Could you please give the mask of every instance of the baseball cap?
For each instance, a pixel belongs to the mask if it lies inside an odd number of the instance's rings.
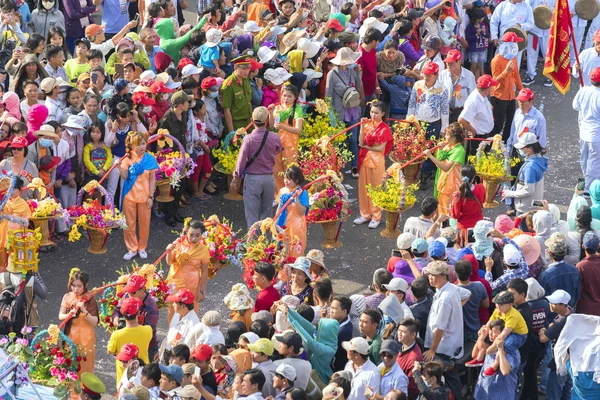
[[[513,304],[514,302],[514,296],[511,292],[507,291],[502,291],[495,296],[492,300],[494,304],[504,305],[502,304]]]
[[[506,32],[502,37],[502,41],[505,42],[512,42],[516,43],[523,42],[523,39],[519,37],[516,33],[512,32]]]
[[[133,50],[135,47],[135,45],[132,39],[128,37],[123,37],[125,38],[120,39],[115,48],[118,51],[122,46],[129,48]]]
[[[200,400],[201,396],[201,393],[193,385],[189,384],[185,386],[175,390],[174,392],[180,397],[177,398],[190,398],[198,400]]]
[[[360,354],[364,355],[368,355],[369,351],[369,345],[366,339],[361,337],[356,337],[348,341],[342,342],[342,346],[345,350],[350,351],[354,351]]]
[[[446,57],[443,61],[448,63],[449,62],[453,62],[462,60],[462,55],[460,51],[458,50],[453,49],[449,51]]]
[[[429,263],[427,267],[427,272],[431,275],[449,275],[449,267],[447,263],[443,261],[434,261],[430,263]]]
[[[538,138],[534,132],[526,131],[522,131],[522,132],[518,134],[518,139],[517,143],[514,144],[514,148],[521,149],[527,146],[538,142]]]
[[[42,80],[40,84],[41,91],[47,94],[49,93],[55,88],[59,86],[59,83],[56,78],[48,77]]]
[[[128,293],[133,293],[145,287],[147,282],[145,278],[143,276],[137,275],[131,275],[128,280],[121,293],[127,292]]]
[[[138,356],[139,352],[139,350],[138,346],[132,343],[127,343],[129,344],[124,344],[121,348],[119,354],[116,356],[117,360],[127,362],[132,359]]]
[[[444,243],[439,240],[433,240],[429,245],[428,250],[430,257],[441,257],[445,254],[446,246]]]
[[[570,301],[571,299],[571,295],[565,291],[561,289],[559,289],[555,291],[550,295],[546,297],[549,303],[552,304],[563,304],[567,305]]]
[[[202,323],[208,326],[219,326],[221,322],[221,316],[218,311],[213,310],[209,310],[203,315],[202,319]]]
[[[150,87],[151,90],[153,94],[164,93],[172,93],[173,89],[167,88],[165,82],[159,81],[155,81]]]
[[[457,234],[456,230],[452,227],[449,226],[442,229],[441,228],[440,234],[440,238],[444,238],[447,242],[451,243],[456,241],[456,234]],[[447,248],[448,244],[446,244]]]
[[[85,28],[85,36],[87,37],[91,37],[95,36],[104,30],[106,26],[105,25],[91,24]]]
[[[255,122],[263,124],[267,122],[269,115],[269,113],[266,107],[261,106],[254,109],[254,110],[252,114],[252,120]]]
[[[413,9],[409,9],[407,12],[406,18],[411,21],[422,17],[424,13],[424,11]]]
[[[589,232],[586,232],[582,241],[582,242],[584,249],[593,249],[597,251],[598,247],[600,246],[600,242],[596,234],[592,231],[587,231]]]
[[[252,313],[251,317],[251,321],[253,322],[257,320],[261,320],[265,322],[269,325],[273,323],[273,317],[271,313],[266,310],[262,310],[257,312]]]
[[[171,96],[171,101],[173,105],[177,105],[182,104],[185,102],[190,102],[194,100],[193,96],[191,95],[186,94],[184,91],[180,90],[176,92]]]
[[[182,68],[182,76],[185,77],[201,73],[201,71],[199,68],[192,64],[189,64]]]
[[[193,294],[190,290],[185,288],[181,288],[173,295],[167,297],[166,301],[169,302],[176,303],[193,304],[194,300],[195,299]]]
[[[525,88],[521,90],[516,98],[516,100],[521,101],[527,101],[534,100],[535,96],[533,91],[529,88]]]
[[[256,21],[250,20],[251,21],[247,21],[243,26],[243,29],[244,31],[253,33],[260,32],[262,29],[258,24]]]
[[[11,142],[10,147],[12,149],[17,148],[21,149],[20,148],[28,147],[28,142],[26,138],[22,137],[18,136],[20,137],[14,137]]]
[[[598,68],[594,68],[591,73],[590,76],[591,81],[596,83],[600,82],[600,67],[596,67]]]
[[[407,250],[411,248],[412,244],[415,240],[416,238],[413,234],[409,232],[405,232],[405,233],[400,234],[398,238],[397,239],[397,248],[401,250]]]
[[[297,353],[301,353],[302,342],[302,338],[298,333],[294,332],[287,332],[281,335],[274,335],[275,339],[279,342],[285,344],[289,346],[293,346]]]
[[[426,240],[422,238],[418,238],[413,241],[411,248],[413,252],[421,254],[428,250],[429,245],[428,244]]]
[[[439,49],[441,45],[441,41],[439,37],[435,36],[428,36],[425,40],[421,47],[425,50],[439,50]]]
[[[127,297],[121,301],[121,308],[120,310],[122,315],[127,316],[132,316],[138,313],[139,309],[142,305],[142,301],[138,298],[134,297]]]
[[[267,355],[268,356],[272,356],[274,352],[274,348],[273,344],[270,339],[262,338],[253,343],[254,344],[248,344],[248,349],[256,353],[262,353]]]
[[[39,169],[47,171],[60,164],[62,160],[61,159],[60,157],[54,156],[46,155],[41,158],[39,162],[40,164]]]
[[[185,375],[194,375],[196,366],[195,363],[189,363],[183,364],[182,367],[184,374]]]
[[[259,70],[263,68],[263,63],[261,63],[257,61],[254,59],[250,59],[250,71],[255,71]]]
[[[89,40],[85,38],[79,38],[81,39],[76,39],[74,43],[75,47],[79,44],[82,43],[90,50],[91,48],[91,44]]]
[[[165,364],[159,364],[160,369],[163,374],[169,375],[179,384],[180,384],[184,376],[183,369],[177,364],[163,365]]]
[[[421,71],[424,75],[433,75],[438,73],[439,71],[439,66],[437,63],[433,62],[428,62]]]
[[[216,78],[212,77],[206,77],[208,78],[204,78],[201,83],[201,88],[205,90],[211,89],[212,88],[216,86],[217,84]]]
[[[79,75],[77,79],[77,83],[87,80],[90,80],[91,77],[90,76],[88,73],[83,73]],[[133,63],[128,63],[134,65],[134,69],[135,68],[135,64]]]
[[[278,365],[275,371],[275,373],[280,375],[287,379],[288,381],[292,382],[296,380],[297,374],[295,368],[291,365],[283,363]]]
[[[400,291],[405,293],[408,292],[409,286],[406,280],[402,278],[394,278],[387,284],[383,284],[382,287],[387,290],[390,291]]]
[[[490,87],[499,85],[498,84],[498,82],[492,78],[489,74],[484,74],[477,79],[477,86],[482,89],[487,89]]]
[[[329,29],[333,29],[338,32],[342,32],[344,29],[344,28],[340,22],[336,19],[335,18],[331,18],[327,21],[326,26]]]
[[[205,361],[211,358],[212,354],[212,349],[210,345],[206,344],[198,344],[192,353],[190,357],[195,359],[198,361]]]
[[[388,339],[387,339],[382,342],[380,350],[380,354],[385,352],[394,356],[398,354],[401,350],[399,343],[394,340]]]
[[[549,251],[556,255],[566,255],[567,251],[567,244],[566,237],[562,233],[558,232],[554,232],[550,237],[550,238],[545,241],[545,244]]]
[[[514,245],[510,243],[504,246],[503,251],[503,257],[505,264],[513,266],[519,264],[521,260],[522,256],[520,250]]]

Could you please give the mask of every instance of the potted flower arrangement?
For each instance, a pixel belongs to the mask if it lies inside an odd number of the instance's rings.
[[[108,236],[113,229],[126,229],[126,218],[115,208],[112,200],[106,191],[96,180],[90,182],[79,191],[76,205],[68,208],[70,218],[73,223],[69,236],[69,241],[73,242],[78,240],[82,237],[79,228],[83,228],[87,231],[90,242],[89,252],[93,254],[104,254],[107,250],[105,246]],[[97,199],[89,199],[84,202],[82,201],[84,193],[92,193],[98,189],[105,197],[107,205],[103,206]]]
[[[24,326],[21,330],[22,338],[16,338],[16,332],[9,333],[8,336],[0,339],[0,347],[12,360],[12,366],[14,366],[14,381],[15,389],[30,383],[30,378],[28,369],[34,359],[34,352],[29,346],[28,336],[32,331],[32,327]]]
[[[40,200],[31,199],[27,200],[31,213],[29,220],[33,222],[34,228],[39,228],[42,235],[40,246],[55,246],[55,243],[49,240],[50,232],[48,223],[50,219],[64,218],[68,220],[68,214],[56,200],[54,197],[47,197]]]
[[[376,207],[386,211],[386,228],[381,231],[380,235],[384,237],[393,238],[397,237],[400,233],[397,227],[400,214],[409,209],[416,203],[416,197],[415,192],[418,188],[418,184],[408,184],[401,169],[399,163],[394,163],[386,172],[382,184],[375,187],[367,184],[367,192]]]
[[[243,278],[247,286],[252,289],[254,286],[253,274],[255,265],[260,262],[265,262],[274,265],[277,271],[285,264],[289,262],[288,255],[290,246],[294,245],[293,240],[288,240],[283,229],[277,225],[270,217],[266,219],[255,223],[249,229],[246,240],[243,244],[241,263],[243,271]]]
[[[477,175],[481,177],[486,193],[486,199],[482,206],[485,208],[495,208],[500,204],[494,198],[498,190],[500,183],[511,181],[514,177],[510,175],[510,168],[520,161],[516,158],[509,159],[505,156],[506,152],[506,148],[501,135],[495,135],[492,139],[490,147],[490,141],[482,141],[478,147],[476,155],[469,157],[469,162],[474,165]]]
[[[416,120],[413,115],[404,120],[400,122],[394,123],[391,127],[394,140],[394,147],[389,157],[393,163],[398,163],[403,164],[421,155],[425,149],[432,149],[436,144],[434,138],[428,139],[426,136],[425,124]],[[403,171],[407,184],[415,183],[420,167],[424,159],[413,162],[405,167]]]
[[[206,229],[202,236],[201,241],[207,248],[211,257],[211,261],[208,270],[208,279],[214,278],[218,270],[224,267],[231,262],[236,264],[235,255],[238,244],[236,237],[236,232],[233,231],[231,222],[224,217],[221,221],[216,215],[212,215],[203,223]]]
[[[342,247],[342,243],[338,241],[338,235],[342,221],[350,215],[350,205],[347,191],[336,175],[330,180],[321,182],[313,186],[315,191],[310,197],[308,213],[306,217],[307,222],[321,225],[324,233],[325,239],[321,246],[325,248],[337,248]]]
[[[81,393],[81,384],[76,373],[80,370],[80,361],[86,360],[86,356],[81,346],[76,345],[55,325],[51,325],[48,329],[42,331],[36,335],[31,344],[33,352],[33,360],[30,365],[30,375],[33,382],[39,383],[45,386],[54,387],[54,393],[55,397],[62,399],[69,395],[71,389],[77,394]]]
[[[223,196],[227,199],[235,201],[242,201],[242,196],[238,193],[230,189],[230,185],[233,178],[232,175],[236,165],[241,144],[243,139],[247,134],[246,129],[244,128],[240,128],[233,132],[227,135],[223,140],[221,147],[212,149],[213,156],[219,161],[214,167],[215,170],[226,175],[227,175],[229,192]]]

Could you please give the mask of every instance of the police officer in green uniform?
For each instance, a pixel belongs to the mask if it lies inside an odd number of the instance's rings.
[[[102,394],[106,391],[105,386],[99,378],[93,374],[88,372],[86,372],[81,375],[81,387],[82,391],[80,396],[81,400],[101,400]]]
[[[233,74],[224,80],[221,88],[222,100],[222,105],[224,109],[225,122],[228,132],[232,132],[240,128],[245,128],[251,122],[252,108],[251,102],[252,92],[248,76],[250,71],[250,55],[242,55],[232,60],[234,66],[234,70]]]

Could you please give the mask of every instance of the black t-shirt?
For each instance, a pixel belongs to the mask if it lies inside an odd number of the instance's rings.
[[[207,373],[202,375],[203,386],[211,393],[216,395],[218,388],[217,381],[214,373],[211,369],[211,371]]]
[[[553,323],[547,330],[545,334],[552,342],[552,346],[555,345],[563,329],[570,314],[565,316],[558,316],[554,319]],[[556,370],[556,366],[554,358],[553,358],[548,366],[552,371]]]
[[[532,337],[534,346],[538,347],[536,351],[543,351],[545,347],[545,344],[542,344],[539,339],[539,330],[542,328],[547,328],[549,324],[549,318],[550,310],[548,301],[544,298],[540,299],[529,301],[532,310],[533,318],[533,333]]]
[[[521,363],[528,358],[528,355],[531,351],[533,344],[533,316],[532,309],[529,303],[526,302],[515,307],[520,312],[526,323],[528,329],[527,340],[519,349],[521,357]]]

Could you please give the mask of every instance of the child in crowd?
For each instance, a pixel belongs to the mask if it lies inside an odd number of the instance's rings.
[[[218,142],[215,140],[210,140],[206,132],[206,127],[205,120],[207,112],[207,108],[202,100],[196,100],[196,104],[192,109],[195,123],[197,128],[199,139],[196,143],[196,151],[198,155],[196,162],[196,168],[191,178],[192,190],[192,199],[206,200],[210,200],[211,196],[203,192],[207,187],[208,182],[212,174],[212,166],[210,158],[210,149]],[[209,192],[214,193],[214,187],[210,187]]]
[[[471,70],[477,80],[480,76],[484,74],[484,67],[487,57],[487,51],[489,44],[490,34],[487,26],[484,22],[486,15],[482,8],[474,7],[469,12],[470,22],[465,31],[465,38],[468,43],[468,57],[471,64]]]

